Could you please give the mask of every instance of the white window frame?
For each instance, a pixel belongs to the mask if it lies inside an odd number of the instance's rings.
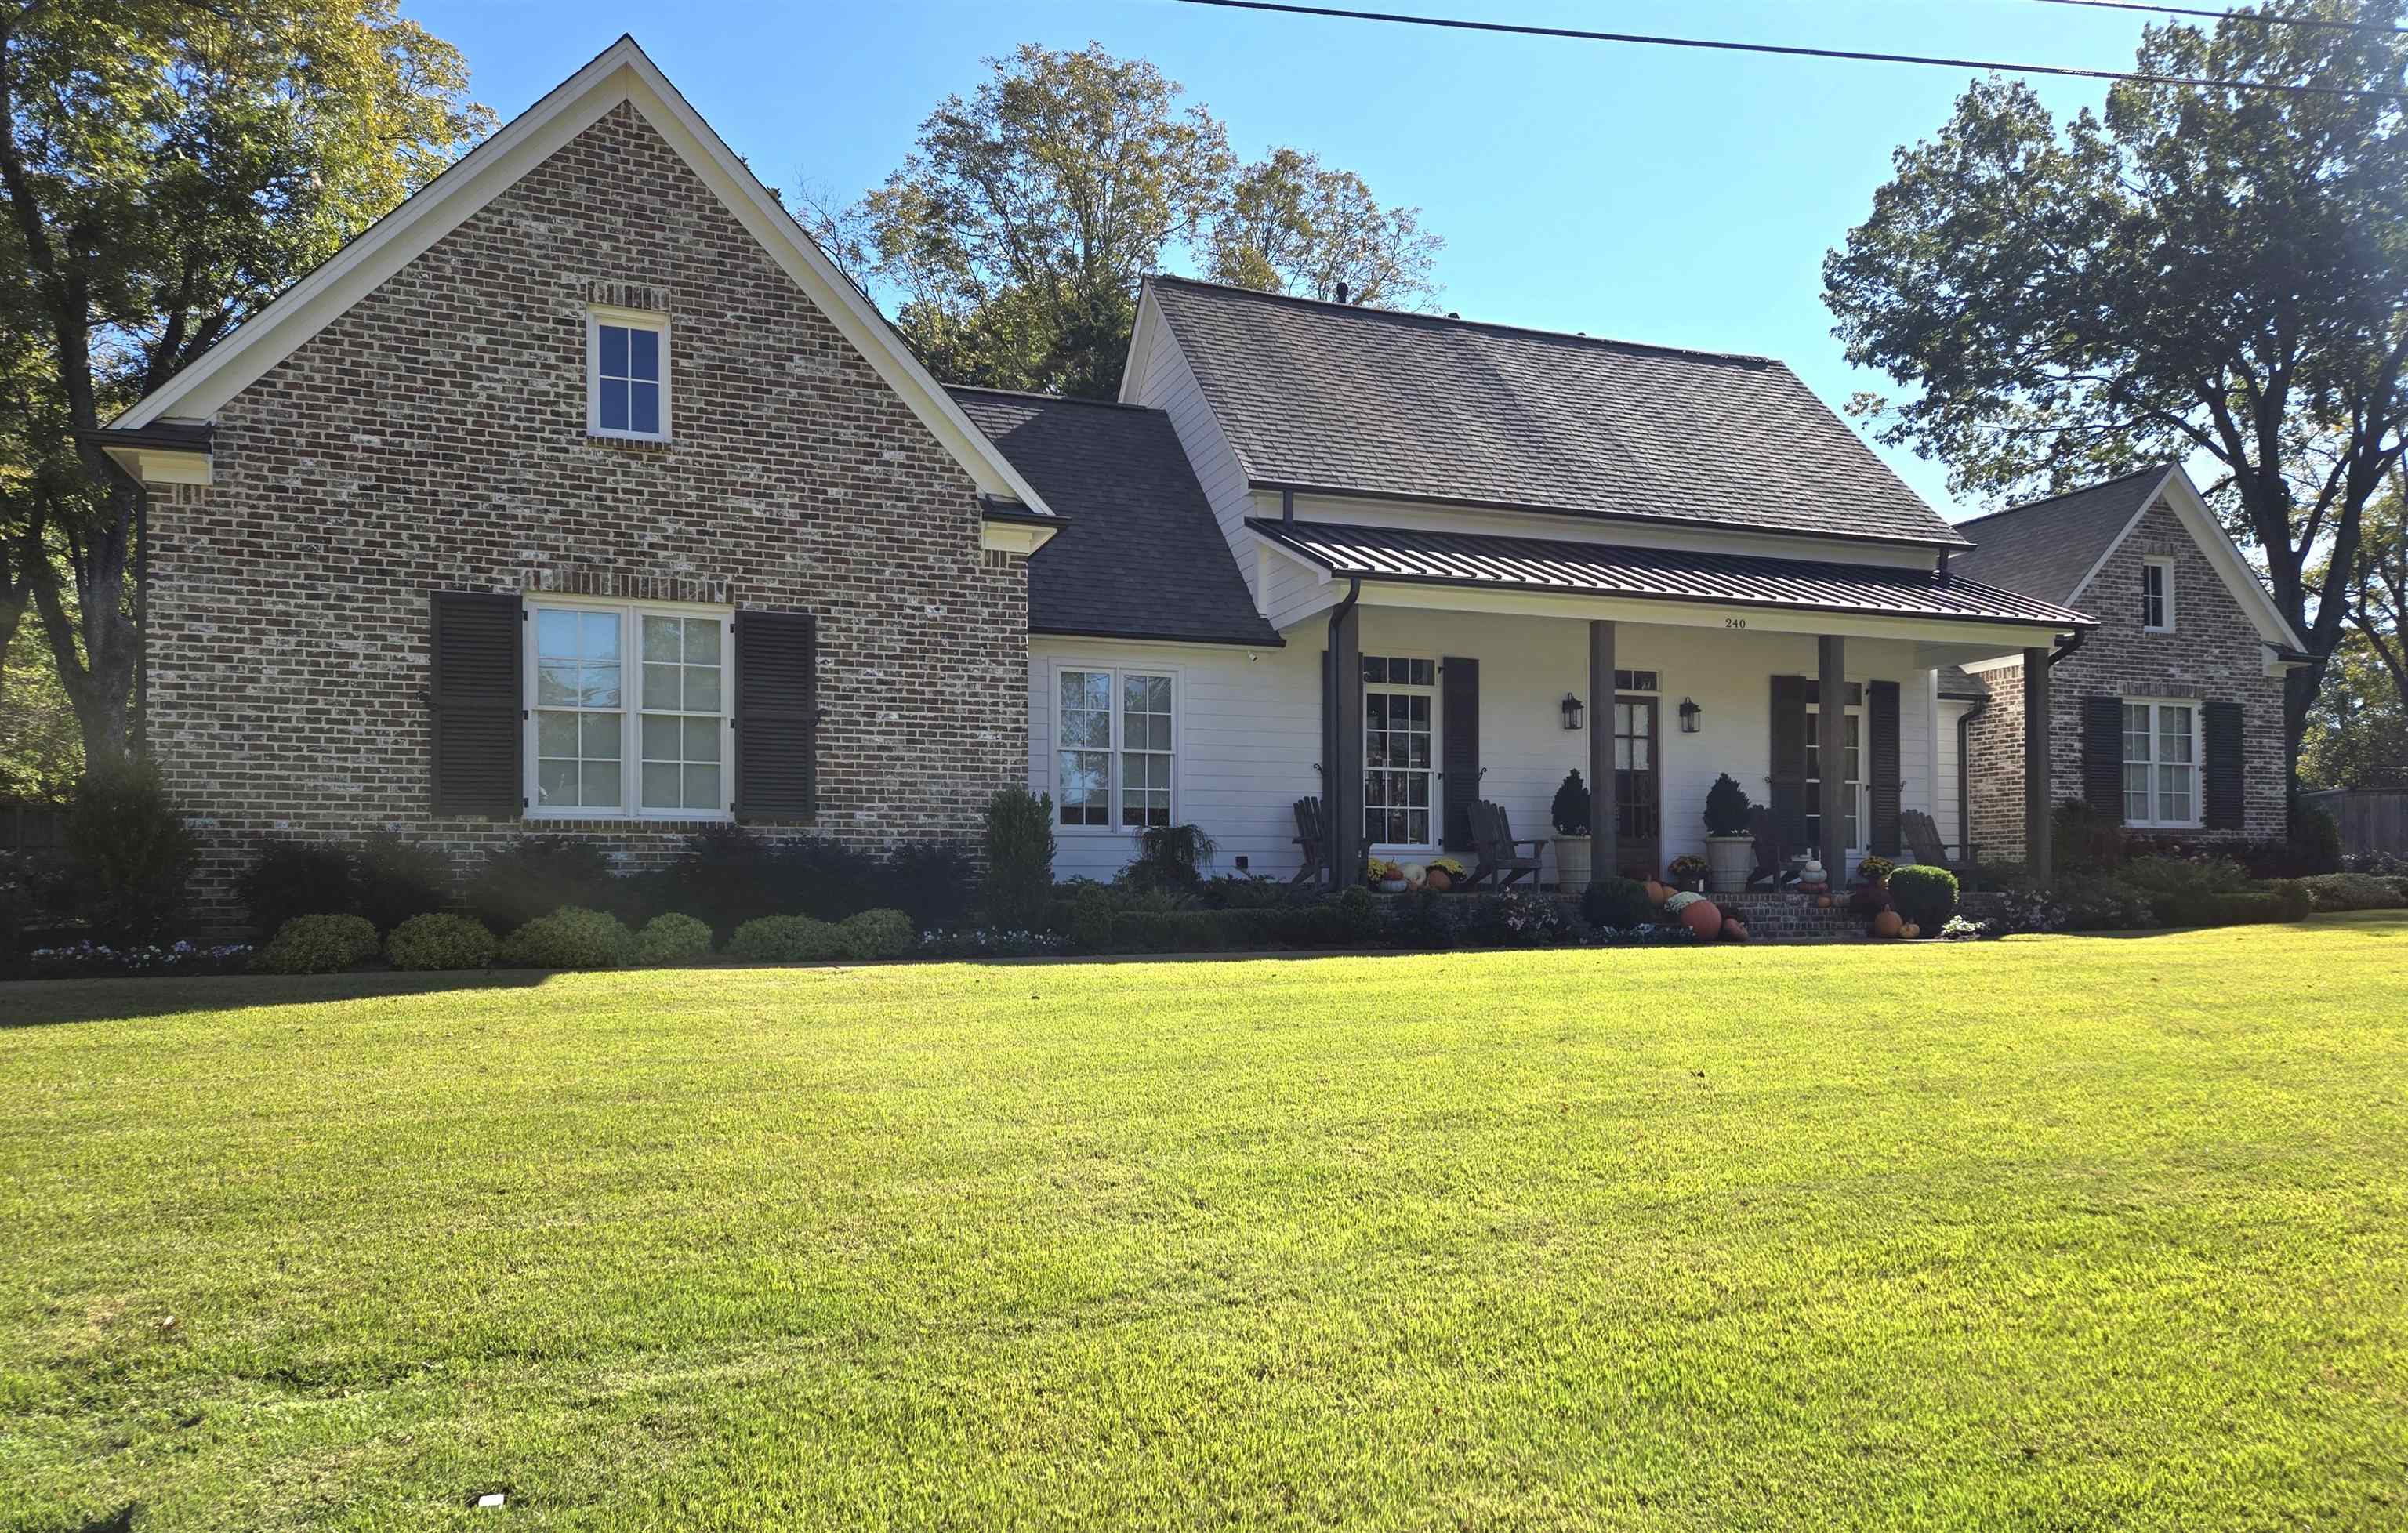
[[[2170,634],[2176,631],[2175,593],[2175,561],[2172,556],[2144,556],[2142,562],[2143,611],[2143,633]],[[2147,607],[2150,597],[2147,585],[2148,574],[2152,569],[2160,572],[2160,584],[2157,598],[2161,608],[2159,623],[2153,624],[2146,622]]]
[[[734,738],[735,673],[732,606],[668,602],[613,600],[528,592],[523,599],[523,738],[524,819],[574,822],[647,821],[679,823],[732,823],[735,784]],[[545,609],[617,614],[620,622],[622,802],[617,806],[545,807],[540,803],[538,736],[538,669],[539,612]],[[642,765],[641,742],[642,697],[641,619],[645,616],[712,618],[721,624],[721,809],[646,809],[640,806]]]
[[[2129,696],[2119,699],[2125,708],[2144,707],[2150,709],[2150,756],[2145,763],[2134,763],[2127,750],[2123,764],[2126,769],[2136,765],[2146,765],[2150,774],[2148,796],[2152,813],[2148,818],[2132,818],[2123,796],[2118,801],[2125,809],[2124,825],[2128,828],[2172,830],[2202,829],[2204,780],[2202,704],[2197,699],[2175,697]],[[2157,760],[2157,750],[2163,732],[2158,711],[2171,707],[2189,709],[2191,744],[2190,760],[2186,764],[2168,763]],[[2163,819],[2155,812],[2161,802],[2157,773],[2162,766],[2186,765],[2191,775],[2189,818],[2175,820]],[[2119,781],[2119,795],[2127,795]]]
[[[1844,849],[1851,853],[1864,853],[1869,850],[1870,823],[1869,786],[1863,776],[1866,755],[1870,748],[1866,709],[1863,703],[1844,705],[1844,716],[1856,724],[1859,777],[1854,781],[1854,818],[1857,834]],[[1814,766],[1819,766],[1819,703],[1810,701],[1807,707],[1806,742]],[[1811,818],[1818,823],[1816,830],[1809,835],[1809,847],[1820,847],[1819,822],[1822,816],[1819,809],[1800,818]],[[1811,768],[1803,781],[1821,788],[1824,779]],[[1843,733],[1842,766],[1844,771],[1844,737]]]
[[[664,443],[671,439],[673,352],[670,317],[665,313],[595,305],[588,307],[586,334],[587,384],[587,434],[593,437]],[[604,324],[655,331],[660,337],[660,430],[654,434],[603,427],[601,421],[601,351],[599,332]]]
[[[1171,684],[1170,722],[1171,729],[1168,825],[1183,824],[1181,809],[1186,774],[1183,717],[1185,683],[1182,666],[1124,661],[1061,659],[1054,663],[1048,675],[1047,697],[1049,757],[1045,774],[1054,799],[1054,828],[1056,836],[1136,838],[1149,827],[1123,824],[1124,755],[1126,752],[1121,688],[1125,677],[1168,678]],[[1100,673],[1110,676],[1107,824],[1067,824],[1060,820],[1065,800],[1061,775],[1062,741],[1061,678],[1066,673]]]
[[[1429,780],[1429,839],[1420,842],[1367,841],[1367,851],[1377,853],[1437,854],[1443,833],[1443,696],[1442,658],[1435,653],[1382,650],[1375,657],[1388,660],[1426,661],[1431,665],[1433,681],[1427,687],[1394,682],[1371,683],[1357,674],[1354,683],[1362,693],[1363,728],[1359,746],[1363,761],[1363,812],[1369,813],[1369,746],[1370,724],[1368,699],[1371,690],[1429,696],[1431,764],[1426,773]],[[1374,658],[1369,652],[1357,658]]]

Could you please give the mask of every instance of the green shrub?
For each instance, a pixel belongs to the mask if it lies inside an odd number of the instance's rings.
[[[727,946],[729,955],[749,961],[778,963],[813,963],[850,960],[867,956],[866,946],[857,933],[849,932],[839,925],[806,915],[759,917],[738,927]]]
[[[1959,882],[1947,868],[1922,865],[1912,865],[1897,868],[1889,877],[1888,887],[1892,906],[1905,921],[1918,924],[1928,934],[1936,935],[1956,909],[1959,896]]]
[[[2246,869],[2238,861],[2223,856],[2194,858],[2152,855],[2133,857],[2123,864],[2115,877],[2122,882],[2151,894],[2172,895],[2243,892],[2251,886]]]
[[[712,932],[708,924],[693,916],[671,912],[653,917],[635,937],[635,958],[638,963],[650,967],[664,967],[694,962],[710,955],[712,949]]]
[[[1704,819],[1710,836],[1738,836],[1748,834],[1753,806],[1739,781],[1727,773],[1720,775],[1710,789],[1704,809]]]
[[[2055,866],[2059,870],[2112,870],[2117,868],[2124,859],[2125,838],[2119,814],[2095,810],[2086,801],[2064,801],[2056,806],[2052,815],[2052,839]]]
[[[1099,953],[1110,951],[1113,941],[1113,923],[1119,908],[1111,890],[1099,884],[1081,883],[1072,900],[1068,935],[1074,945],[1083,951]]]
[[[454,873],[448,858],[437,848],[412,843],[391,831],[378,831],[366,837],[355,855],[356,905],[352,908],[380,930],[392,931],[412,918],[440,910],[448,904]]]
[[[1550,818],[1558,834],[1566,836],[1585,836],[1589,834],[1593,801],[1590,791],[1584,782],[1578,769],[1569,771],[1565,781],[1558,788],[1551,803]]]
[[[2408,904],[2395,881],[2364,873],[2327,873],[2298,881],[2308,890],[2316,910],[2340,911],[2401,909]]]
[[[169,808],[156,766],[141,758],[89,767],[64,817],[64,842],[72,867],[76,902],[98,938],[111,943],[146,942],[165,935],[185,913],[196,845],[181,816]]]
[[[2290,800],[2287,828],[2288,838],[2301,865],[2312,875],[2332,874],[2342,869],[2343,848],[2338,824],[2333,815],[2324,809],[2304,804],[2295,794]]]
[[[1641,883],[1626,878],[1607,877],[1593,881],[1582,899],[1582,914],[1593,928],[1624,930],[1658,922],[1660,912]]]
[[[254,955],[251,967],[263,972],[292,975],[342,972],[375,955],[379,950],[378,932],[365,918],[351,914],[312,914],[290,918],[279,928],[273,939]]]
[[[577,907],[566,907],[523,924],[500,944],[499,962],[509,967],[554,969],[587,969],[621,967],[634,959],[635,938],[623,923],[608,912]]]
[[[498,946],[492,933],[480,923],[468,917],[450,912],[427,912],[410,917],[394,927],[385,940],[386,958],[394,968],[406,970],[453,970],[487,968],[492,965]]]
[[[910,918],[898,910],[878,909],[859,912],[839,924],[839,930],[858,950],[854,955],[865,958],[896,958],[910,953],[916,944],[917,934]]]
[[[1361,885],[1352,885],[1338,894],[1328,906],[1334,938],[1328,945],[1347,947],[1369,947],[1377,945],[1382,933],[1383,920],[1380,903]]]
[[[1054,805],[1050,795],[1033,795],[1024,787],[1000,789],[990,800],[984,813],[983,850],[986,867],[982,902],[990,923],[1010,929],[1030,929],[1039,923],[1053,886],[1052,864],[1056,850],[1054,830]]]
[[[1150,826],[1140,833],[1139,856],[1126,866],[1115,881],[1140,890],[1193,891],[1201,881],[1200,867],[1210,864],[1218,850],[1215,841],[1197,824]]]
[[[352,849],[339,843],[287,839],[266,842],[236,880],[236,891],[257,931],[273,936],[295,917],[314,913],[358,913],[356,869]]]
[[[594,841],[565,836],[527,836],[494,855],[469,879],[463,895],[468,911],[493,928],[513,932],[546,914],[567,909],[588,910],[611,904],[617,890],[607,857]]]
[[[2205,906],[2195,906],[2188,913],[2212,914],[2212,920],[2182,920],[2183,924],[2220,925],[2230,924],[2288,923],[2302,920],[2311,912],[2312,900],[2302,880],[2276,881],[2263,891],[2225,892],[2205,896]]]

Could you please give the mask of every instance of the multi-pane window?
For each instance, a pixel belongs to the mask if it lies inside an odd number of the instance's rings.
[[[1655,670],[1616,669],[1616,691],[1627,693],[1652,693],[1660,691],[1660,674]]]
[[[671,818],[723,818],[728,810],[724,759],[728,731],[727,622],[725,616],[593,605],[561,606],[531,605],[530,811],[536,814]]]
[[[589,321],[589,431],[595,435],[663,440],[669,435],[667,353],[668,327],[666,318],[597,308]]]
[[[2155,631],[2171,631],[2173,626],[2172,563],[2170,559],[2148,558],[2142,564],[2142,624],[2144,629]]]
[[[1057,673],[1056,769],[1057,815],[1062,825],[1135,829],[1173,824],[1174,734],[1174,677],[1161,672],[1064,668]]]
[[[1435,774],[1436,662],[1426,658],[1363,656],[1362,670],[1365,692],[1365,834],[1369,844],[1403,848],[1432,847]]]
[[[1844,814],[1844,845],[1851,850],[1860,849],[1861,746],[1861,714],[1858,709],[1847,709],[1844,721],[1843,784],[1839,796]],[[1810,706],[1807,711],[1805,807],[1808,845],[1821,846],[1824,791],[1819,727],[1819,707]]]
[[[2198,776],[2198,709],[2192,704],[2128,699],[2124,706],[2124,822],[2130,826],[2190,827],[2200,824]]]

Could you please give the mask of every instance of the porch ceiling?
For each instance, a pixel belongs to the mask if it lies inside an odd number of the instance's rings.
[[[1670,549],[1627,547],[1537,538],[1255,518],[1246,523],[1262,539],[1336,578],[1545,595],[1607,596],[1648,602],[1707,604],[1715,608],[2078,631],[2098,625],[2095,620],[2071,609],[1971,581],[1895,567]]]

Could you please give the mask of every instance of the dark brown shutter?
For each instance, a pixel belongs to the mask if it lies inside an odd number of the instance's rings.
[[[435,814],[517,818],[525,807],[523,770],[523,602],[517,594],[436,591],[431,597],[430,626],[431,798]]]
[[[1480,772],[1479,660],[1466,657],[1444,657],[1440,663],[1442,723],[1441,754],[1443,823],[1442,849],[1454,852],[1472,850],[1469,813],[1479,793]]]
[[[2244,825],[2244,757],[2242,706],[2234,701],[2209,701],[2201,709],[2203,768],[2202,801],[2204,828],[2218,830],[2239,830]]]
[[[1900,755],[1900,695],[1898,681],[1877,680],[1870,682],[1866,709],[1868,759],[1865,766],[1870,810],[1870,848],[1873,853],[1895,858],[1899,852],[1899,814],[1902,785]]]
[[[1770,680],[1770,815],[1774,835],[1784,847],[1802,850],[1806,836],[1805,790],[1807,757],[1807,698],[1811,682],[1802,676],[1773,676]]]
[[[810,819],[816,811],[816,620],[812,615],[746,610],[736,616],[735,813],[744,820]]]
[[[2094,814],[2119,825],[2124,820],[2123,757],[2123,700],[2115,696],[2090,695],[2083,703],[2084,793],[2087,803]]]

